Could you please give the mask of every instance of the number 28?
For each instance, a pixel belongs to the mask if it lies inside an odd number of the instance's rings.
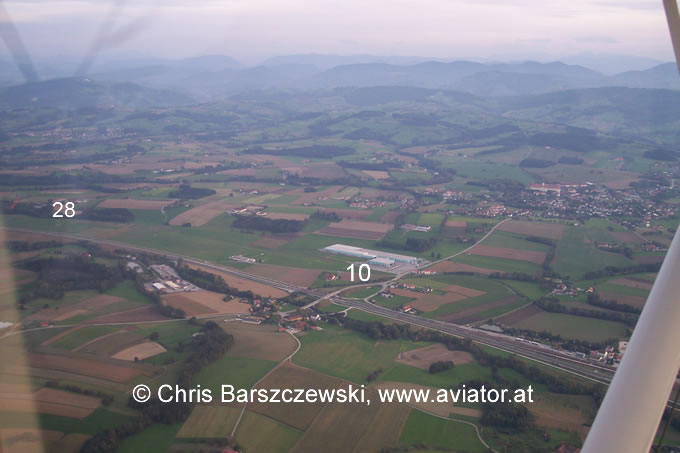
[[[73,202],[67,202],[64,204],[58,201],[53,203],[52,207],[58,209],[53,213],[52,218],[62,218],[64,217],[71,218],[75,216],[75,206]],[[61,213],[63,209],[63,214]]]

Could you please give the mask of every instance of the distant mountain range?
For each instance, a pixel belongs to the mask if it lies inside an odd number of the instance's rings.
[[[582,66],[565,64],[560,62],[544,63],[533,62],[488,64],[466,61],[447,62],[429,61],[412,64],[377,63],[352,63],[322,69],[313,64],[318,58],[271,59],[266,64],[254,67],[243,67],[225,64],[210,66],[209,61],[184,60],[171,65],[158,65],[128,68],[123,70],[95,73],[90,76],[95,80],[137,83],[148,87],[178,91],[201,100],[223,97],[250,90],[264,89],[305,90],[345,87],[389,86],[393,85],[443,89],[466,92],[481,96],[504,96],[537,94],[570,89],[615,86],[641,88],[656,88],[680,90],[680,78],[673,63],[662,64],[646,70],[630,71],[608,76]]]
[[[65,78],[19,85],[0,90],[0,109],[32,108],[36,107],[43,108],[47,107],[64,109],[68,110],[99,106],[130,107],[175,106],[196,103],[193,99],[185,95],[170,91],[153,89],[130,83],[111,83],[95,81],[85,78]]]
[[[73,106],[95,102],[115,105],[160,106],[209,101],[255,90],[285,90],[289,91],[326,90],[342,87],[394,86],[435,89],[467,93],[482,97],[504,97],[538,95],[560,91],[590,88],[617,87],[680,90],[680,78],[675,64],[665,63],[643,70],[627,71],[612,75],[606,75],[583,66],[558,62],[483,63],[470,61],[433,61],[418,57],[375,57],[364,55],[346,57],[329,55],[296,55],[272,58],[257,66],[247,67],[232,58],[223,56],[207,56],[177,60],[142,59],[97,62],[88,78],[62,78],[30,85],[19,85],[1,92],[0,100],[4,106],[20,106],[22,101],[32,105],[48,104]],[[18,72],[9,62],[0,60],[0,84],[18,83]],[[41,63],[43,68],[50,67],[49,74],[66,73],[77,66],[75,59],[67,60],[59,71],[56,60]],[[64,90],[82,90],[83,100],[70,99],[51,91],[57,86]],[[130,91],[126,96],[124,86]]]

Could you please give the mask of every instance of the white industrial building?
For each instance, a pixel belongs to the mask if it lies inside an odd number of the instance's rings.
[[[396,262],[392,259],[384,258],[378,258],[380,257],[372,259],[367,262],[371,265],[374,265],[379,267],[383,267],[390,268],[394,266]]]
[[[335,244],[321,249],[325,251],[359,258],[369,260],[379,259],[384,260],[374,263],[377,265],[385,267],[391,267],[396,263],[403,263],[417,266],[423,262],[423,259],[411,256],[396,254],[346,245],[342,244]],[[393,265],[389,266],[385,265],[391,260]]]

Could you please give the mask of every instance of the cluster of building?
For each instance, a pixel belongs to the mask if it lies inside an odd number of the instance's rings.
[[[602,351],[593,350],[588,354],[587,358],[616,367],[620,362],[628,346],[628,341],[620,341],[617,349],[613,346],[606,346]],[[586,354],[580,353],[578,357],[586,358]]]
[[[175,270],[171,267],[167,265],[151,265],[150,268],[156,276],[158,277],[149,282],[145,283],[147,290],[160,292],[161,293],[170,293],[196,291],[200,290],[200,288],[178,276]]]
[[[296,313],[282,318],[282,324],[287,331],[294,333],[306,330],[322,330],[322,328],[314,324],[314,321],[319,321],[322,317],[318,314],[310,314]]]
[[[649,180],[624,189],[613,189],[590,182],[575,184],[555,184],[541,183],[529,184],[522,189],[509,185],[477,194],[447,190],[442,188],[427,188],[421,192],[426,195],[438,196],[442,201],[456,204],[456,200],[465,201],[449,211],[458,215],[493,217],[509,215],[514,217],[527,216],[568,219],[599,217],[616,217],[623,226],[633,229],[653,226],[653,220],[674,215],[675,206],[662,200],[661,195],[672,188],[665,184],[662,177],[657,180]],[[407,199],[402,201],[402,208],[418,208],[423,202],[419,200]],[[663,175],[669,178],[679,175]]]
[[[675,213],[673,206],[658,200],[654,197],[668,188],[664,186],[644,187],[646,188],[633,187],[625,189],[612,189],[588,182],[583,184],[529,184],[524,192],[506,191],[484,195],[489,199],[511,205],[516,208],[514,215],[530,215],[548,218],[568,218],[615,217],[620,218],[623,225],[630,228],[648,227],[654,219],[671,216]]]
[[[251,205],[246,206],[226,211],[230,214],[233,215],[249,216],[252,215],[266,216],[268,212],[264,212],[267,206]]]
[[[417,292],[424,293],[429,293],[433,291],[433,288],[429,287],[419,287],[414,284],[408,283],[399,282],[399,283],[391,285],[390,286],[391,289],[406,289]]]
[[[430,232],[432,229],[432,227],[428,225],[422,226],[424,225],[404,224],[403,224],[399,227],[403,230],[407,231],[426,232]]]
[[[381,207],[383,207],[387,204],[383,201],[371,200],[350,200],[348,206],[352,208],[367,209],[371,209]]]

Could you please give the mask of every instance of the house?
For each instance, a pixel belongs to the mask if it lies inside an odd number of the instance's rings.
[[[290,328],[294,329],[299,331],[304,330],[307,325],[304,321],[298,321],[290,324]]]
[[[299,314],[295,314],[297,315],[293,315],[286,318],[286,320],[292,323],[300,321],[303,319],[303,315]]]

